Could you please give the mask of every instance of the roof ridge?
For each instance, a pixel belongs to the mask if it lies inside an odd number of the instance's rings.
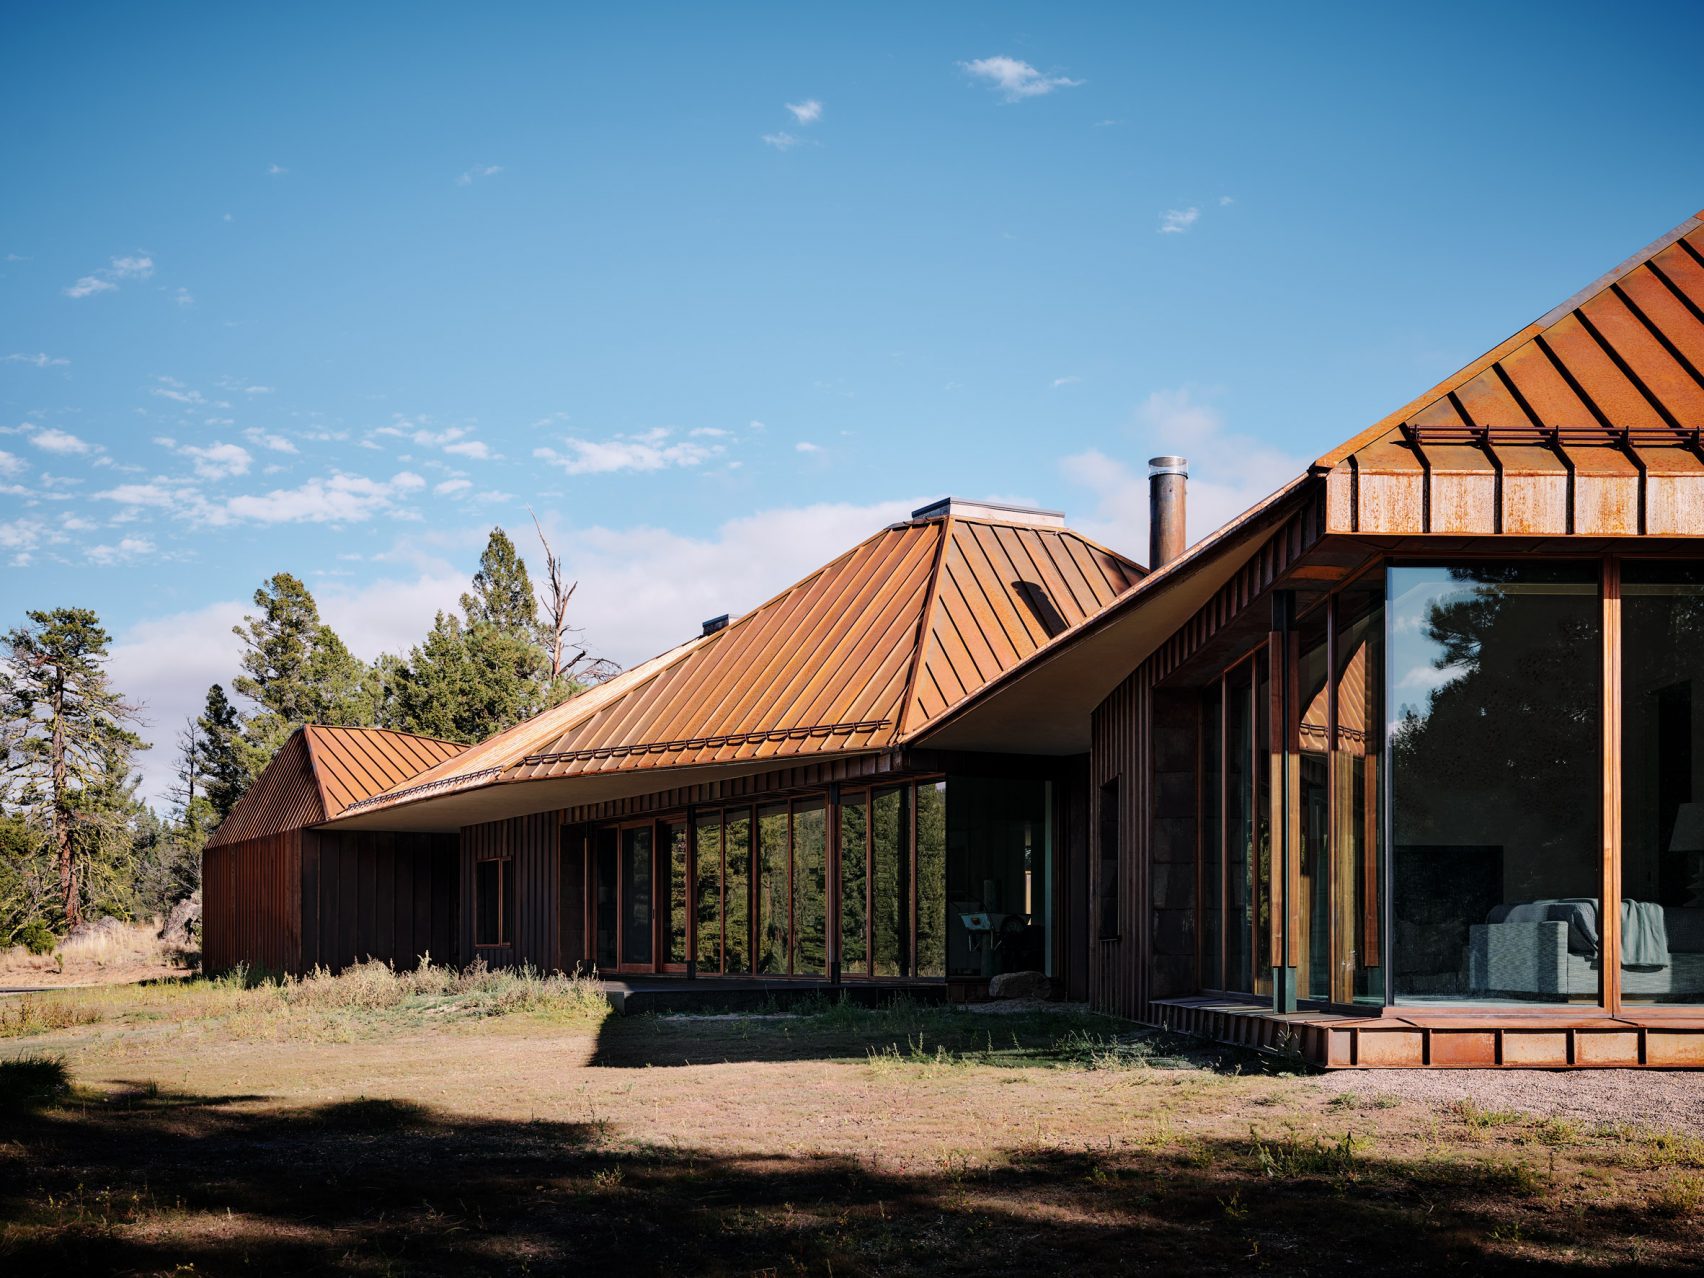
[[[940,526],[930,568],[927,595],[919,615],[918,628],[905,685],[900,699],[898,720],[893,733],[893,740],[898,741],[909,731],[914,714],[918,682],[925,666],[926,654],[934,632],[933,623],[939,597],[941,580],[955,516],[950,512],[937,521]]]
[[[1310,470],[1330,470],[1354,453],[1464,385],[1565,318],[1704,223],[1704,210],[1685,220],[1488,351],[1419,396],[1316,459]]]

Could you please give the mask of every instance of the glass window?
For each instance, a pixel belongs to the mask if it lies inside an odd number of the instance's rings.
[[[1291,913],[1297,933],[1291,938],[1291,957],[1296,966],[1299,997],[1322,1000],[1330,998],[1330,962],[1329,771],[1330,681],[1328,675],[1325,612],[1323,607],[1303,620],[1298,631],[1292,711],[1298,717],[1290,746],[1295,752],[1293,853],[1296,858],[1297,899]]]
[[[621,830],[621,956],[623,964],[647,966],[653,962],[652,827],[648,825]]]
[[[799,801],[794,808],[792,820],[793,857],[792,874],[793,916],[795,936],[792,970],[795,974],[822,975],[826,973],[826,894],[825,890],[826,822],[824,801]]]
[[[1400,1001],[1597,1002],[1599,986],[1600,773],[1602,644],[1597,565],[1530,562],[1391,568],[1388,579],[1386,703],[1390,716],[1394,995]]]
[[[1228,674],[1225,687],[1226,704],[1224,814],[1226,845],[1225,878],[1225,989],[1252,993],[1251,946],[1252,920],[1250,905],[1253,895],[1253,774],[1253,716],[1252,665],[1246,662]]]
[[[475,896],[476,900],[476,944],[484,946],[500,946],[512,943],[513,893],[508,861],[492,859],[476,862]]]
[[[840,955],[842,971],[847,974],[867,974],[869,969],[869,950],[867,933],[868,907],[867,899],[869,850],[868,794],[864,792],[843,793],[840,807],[841,919]]]
[[[1253,885],[1252,987],[1257,995],[1272,993],[1272,968],[1278,959],[1273,900],[1274,843],[1272,833],[1273,768],[1280,745],[1274,743],[1272,735],[1272,690],[1269,655],[1264,649],[1256,656],[1254,697],[1256,754],[1253,763],[1255,786],[1253,805],[1254,846]]]
[[[725,874],[724,893],[724,972],[743,973],[750,971],[751,936],[751,815],[749,809],[730,809],[724,813],[723,833]]]
[[[1383,749],[1384,625],[1384,581],[1382,572],[1368,582],[1347,588],[1336,600],[1337,724],[1333,758],[1336,817],[1332,877],[1335,961],[1332,988],[1333,1001],[1384,1003],[1381,935],[1383,926],[1382,796],[1379,773]]]
[[[786,973],[791,945],[791,903],[788,879],[789,865],[789,811],[786,803],[758,808],[758,882],[759,904],[757,971],[761,973]]]
[[[664,963],[674,966],[684,966],[688,958],[687,941],[689,885],[687,871],[687,830],[684,823],[677,821],[659,822],[658,835],[668,877],[666,890],[663,894],[663,905],[666,912],[663,921]]]
[[[720,811],[698,815],[695,825],[695,859],[696,961],[699,972],[714,973],[721,971],[722,927],[722,819]]]
[[[1199,831],[1201,866],[1201,986],[1207,989],[1223,989],[1222,864],[1222,783],[1221,754],[1223,741],[1222,706],[1222,686],[1215,681],[1203,693],[1201,713],[1201,823]]]
[[[916,894],[917,910],[916,919],[917,975],[923,977],[941,977],[945,975],[946,913],[946,786],[944,782],[920,782],[916,788]]]
[[[1704,1003],[1704,563],[1628,563],[1622,569],[1622,849],[1621,890],[1622,1000],[1629,1003]]]
[[[1102,784],[1099,791],[1098,834],[1098,868],[1097,889],[1098,911],[1098,934],[1100,939],[1116,939],[1119,934],[1119,782],[1115,779]]]
[[[1046,970],[1046,932],[1036,892],[1048,861],[1048,782],[1037,779],[953,776],[946,782],[947,820],[947,975],[987,978],[1005,972]]]
[[[909,787],[896,787],[874,791],[871,806],[871,923],[873,972],[877,976],[899,976],[906,972],[909,960],[908,926],[910,891],[910,879],[907,852],[910,842]]]
[[[595,882],[596,963],[601,970],[613,971],[619,966],[618,941],[618,912],[617,899],[619,852],[617,831],[612,828],[600,828],[595,833]]]

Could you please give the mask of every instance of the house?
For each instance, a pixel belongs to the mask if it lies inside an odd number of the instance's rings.
[[[1187,546],[1181,458],[1155,459],[1150,572],[1069,532],[1055,516],[948,502],[878,535],[766,605],[522,726],[326,815],[320,835],[456,840],[459,956],[615,971],[840,983],[914,981],[972,998],[998,972],[1035,967],[1104,1011],[1299,1055],[1321,1066],[1704,1066],[1704,552],[1704,225],[1697,216],[1436,387],[1349,440],[1227,526]]]
[[[207,864],[206,949],[211,969],[240,960],[289,973],[370,956],[410,965],[430,948],[433,959],[621,975],[926,985],[972,992],[1003,970],[1042,970],[1082,992],[1086,880],[1058,850],[1081,838],[1083,759],[919,750],[914,743],[944,712],[1129,591],[1144,575],[1139,565],[1067,529],[1058,513],[947,499],[879,532],[745,616],[708,621],[692,639],[468,750],[383,734],[387,747],[409,743],[421,765],[405,775],[367,771],[322,801],[302,803],[332,758],[320,743],[338,731],[310,726],[290,742],[212,839]],[[385,901],[407,895],[403,880],[456,904],[454,933],[402,927]],[[456,858],[453,883],[443,873],[444,847]]]

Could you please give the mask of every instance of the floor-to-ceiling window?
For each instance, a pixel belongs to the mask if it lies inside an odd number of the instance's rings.
[[[1383,793],[1380,778],[1384,736],[1384,574],[1378,571],[1343,590],[1332,602],[1334,632],[1335,738],[1332,757],[1334,806],[1330,851],[1332,886],[1332,1002],[1383,1004],[1385,997],[1382,938],[1384,927]]]
[[[1597,1001],[1599,988],[1602,642],[1599,565],[1530,561],[1446,566],[1392,566],[1388,575],[1387,707],[1390,717],[1392,898],[1396,931],[1390,942],[1396,1001]]]
[[[949,976],[986,977],[1013,971],[1049,971],[1051,962],[1037,888],[1050,877],[1049,782],[1041,779],[953,776],[945,783],[946,803],[945,893],[946,897],[946,972]],[[928,898],[919,890],[920,910],[929,908]]]
[[[1622,813],[1621,846],[1621,992],[1623,1003],[1704,1003],[1704,563],[1624,561],[1621,566],[1621,685]]]

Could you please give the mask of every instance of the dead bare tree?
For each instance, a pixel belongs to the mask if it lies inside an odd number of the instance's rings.
[[[591,658],[584,647],[574,647],[569,637],[582,633],[571,625],[569,619],[570,602],[578,586],[578,581],[566,582],[561,560],[554,552],[534,511],[528,507],[545,556],[545,620],[542,625],[544,646],[550,659],[552,687],[559,687],[566,681],[587,685],[600,683],[621,672],[620,665],[606,658]]]

